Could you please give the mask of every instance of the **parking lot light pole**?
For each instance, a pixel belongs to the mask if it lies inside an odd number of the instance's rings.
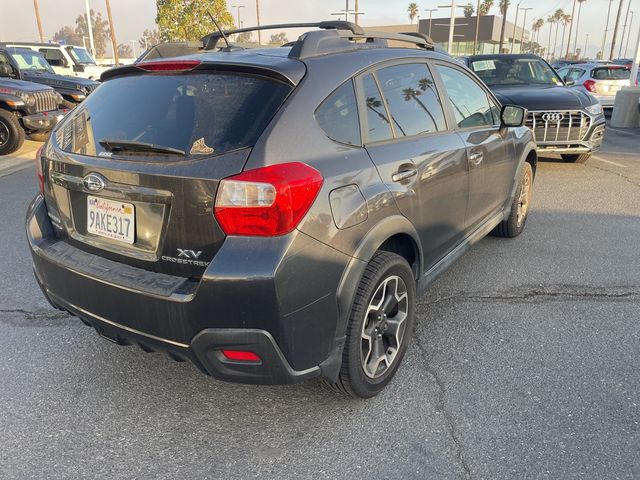
[[[240,9],[246,7],[243,5],[232,5],[232,8],[236,8],[237,10],[237,15],[238,27],[239,29],[242,28],[241,18]]]
[[[583,53],[583,58],[586,59],[588,58],[586,54],[587,49],[588,45],[588,42],[590,34],[586,34],[585,45],[585,47]]]
[[[436,8],[432,9],[425,9],[425,11],[429,12],[429,21],[428,36],[431,37],[432,18],[433,12],[439,10]]]
[[[519,53],[524,53],[524,39],[526,26],[527,12],[529,10],[533,9],[533,7],[532,7],[521,8],[524,12],[524,17],[521,35],[521,52]]]

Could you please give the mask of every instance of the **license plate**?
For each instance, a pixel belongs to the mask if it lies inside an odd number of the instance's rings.
[[[87,196],[87,232],[92,234],[124,242],[129,244],[133,244],[135,240],[135,210],[133,204],[110,200],[105,199],[92,196]]]

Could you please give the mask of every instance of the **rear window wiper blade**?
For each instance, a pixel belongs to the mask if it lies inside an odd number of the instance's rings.
[[[110,152],[117,152],[126,151],[133,152],[156,153],[185,156],[185,151],[178,149],[139,141],[127,140],[104,139],[98,142],[106,150]]]

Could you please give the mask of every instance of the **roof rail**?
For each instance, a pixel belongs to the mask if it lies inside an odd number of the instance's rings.
[[[305,34],[294,44],[288,57],[300,59],[335,53],[357,50],[388,47],[388,40],[399,42],[408,43],[427,50],[434,50],[434,43],[420,35],[372,31],[364,31],[360,34],[340,30],[324,31],[312,31]]]
[[[224,31],[224,35],[229,35],[241,33],[257,31],[290,28],[319,28],[325,30],[332,29],[347,30],[355,34],[360,34],[365,33],[363,29],[354,23],[345,21],[324,21],[320,22],[279,24],[266,25],[229,30]],[[215,48],[218,42],[223,36],[222,32],[218,31],[209,34],[202,38],[205,50],[211,50]]]

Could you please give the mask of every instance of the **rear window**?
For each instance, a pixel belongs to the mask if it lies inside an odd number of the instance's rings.
[[[293,87],[265,77],[235,73],[214,73],[208,72],[170,75],[139,75],[116,78],[106,82],[69,115],[56,131],[56,140],[62,151],[93,156],[126,157],[133,160],[144,159],[148,156],[165,157],[170,160],[216,155],[253,145]],[[138,148],[151,145],[156,148]]]
[[[628,80],[630,77],[630,70],[620,67],[600,67],[592,70],[591,75],[593,79],[600,80]]]

